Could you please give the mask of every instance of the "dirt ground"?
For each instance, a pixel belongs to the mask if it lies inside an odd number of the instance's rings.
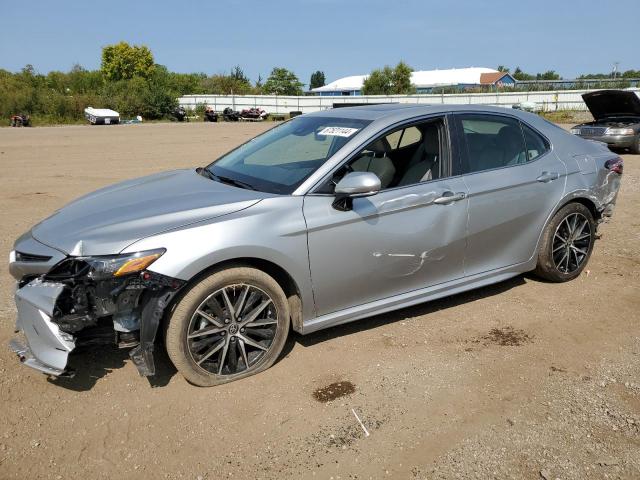
[[[567,284],[546,284],[527,274],[504,283],[307,336],[293,336],[282,359],[270,370],[245,380],[210,389],[191,387],[163,358],[159,376],[150,381],[140,377],[125,352],[106,347],[78,355],[72,361],[80,370],[76,378],[52,380],[21,365],[5,346],[14,330],[13,283],[5,266],[0,276],[0,478],[167,478],[208,479],[231,478],[421,478],[525,478],[529,479],[640,478],[640,215],[640,156],[625,155],[625,174],[614,218],[602,228],[590,263],[581,277]],[[0,250],[6,258],[17,235],[75,197],[116,181],[172,168],[204,165],[221,153],[267,127],[259,124],[159,124],[126,126],[0,129]],[[354,414],[354,410],[370,434],[366,437]]]

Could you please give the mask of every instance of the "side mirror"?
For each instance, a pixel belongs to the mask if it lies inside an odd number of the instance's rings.
[[[381,183],[378,176],[371,172],[350,172],[341,179],[336,186],[334,191],[336,198],[332,205],[336,210],[346,211],[352,209],[352,199],[356,198],[369,196],[377,194],[381,188]]]

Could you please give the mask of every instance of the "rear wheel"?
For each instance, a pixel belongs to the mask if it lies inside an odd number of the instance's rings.
[[[171,316],[166,333],[166,346],[169,356],[178,370],[189,382],[201,386],[214,386],[249,376],[269,368],[276,361],[284,346],[289,331],[289,309],[285,294],[274,279],[260,270],[244,267],[235,267],[216,272],[202,280],[191,288],[177,305]]]
[[[589,260],[594,244],[596,226],[593,216],[587,207],[579,203],[570,203],[558,211],[549,223],[544,231],[538,256],[538,262],[535,273],[542,278],[555,282],[563,282],[571,280],[579,276]]]

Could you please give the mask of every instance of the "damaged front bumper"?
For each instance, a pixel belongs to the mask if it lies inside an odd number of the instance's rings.
[[[153,352],[156,334],[166,308],[185,282],[148,271],[120,278],[96,279],[89,274],[49,277],[48,273],[20,284],[14,295],[17,309],[16,332],[22,332],[25,341],[15,338],[8,344],[23,364],[46,374],[57,376],[74,374],[67,367],[69,354],[80,344],[103,343],[105,324],[111,329],[111,335],[106,337],[116,342],[122,332],[133,332],[140,341],[127,344],[133,347],[129,355],[143,377],[155,375]],[[122,330],[122,317],[127,318],[131,329]]]
[[[15,297],[17,312],[16,330],[22,331],[27,341],[27,345],[22,344],[17,338],[11,341],[10,346],[24,364],[42,372],[53,375],[62,375],[65,371],[69,354],[75,347],[75,340],[72,335],[60,330],[59,326],[52,322],[52,318],[57,299],[64,289],[64,285],[46,282],[37,278],[24,287],[16,291]]]

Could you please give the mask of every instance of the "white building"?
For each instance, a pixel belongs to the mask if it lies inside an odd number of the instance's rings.
[[[468,68],[422,71],[414,71],[411,75],[411,82],[415,86],[417,93],[431,93],[435,87],[458,87],[462,89],[479,86],[488,85],[505,86],[514,85],[516,81],[509,73],[487,68],[480,68],[473,67]],[[310,92],[325,96],[339,96],[360,95],[363,84],[368,75],[359,75],[341,78],[321,87],[313,89]]]

